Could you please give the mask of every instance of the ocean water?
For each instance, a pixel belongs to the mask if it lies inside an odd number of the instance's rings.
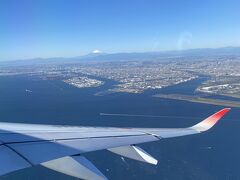
[[[152,97],[153,94],[160,93],[174,93],[193,94],[196,86],[205,79],[202,78],[185,83],[159,90],[146,91],[142,94],[116,93],[111,94],[103,93],[99,96],[93,95],[99,92],[103,92],[115,83],[108,80],[103,87],[80,89],[70,86],[58,80],[44,81],[36,77],[22,76],[11,76],[7,77],[0,77],[0,122],[16,122],[48,124],[60,124],[86,126],[104,126],[127,127],[185,127],[190,126],[200,121],[204,118],[221,109],[222,107],[218,106],[165,99]],[[225,180],[240,179],[240,111],[239,109],[233,108],[231,112],[215,127],[208,132],[202,134],[168,139],[165,139],[157,142],[142,144],[140,146],[154,157],[159,160],[158,166],[155,166],[120,157],[107,151],[99,151],[88,153],[85,156],[91,161],[110,179],[140,179],[145,180],[149,179],[180,180],[204,180],[208,179],[219,180]],[[47,179],[54,180],[56,179],[65,180],[75,179],[39,166],[36,167],[25,169],[2,176],[0,179],[4,180],[21,179],[38,180]],[[100,113],[135,114],[141,115],[170,116],[165,118],[157,117],[139,117],[101,116]],[[0,166],[4,165],[4,162],[0,162]]]

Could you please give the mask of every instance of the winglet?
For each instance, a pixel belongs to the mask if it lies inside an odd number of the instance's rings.
[[[212,115],[207,118],[201,122],[191,127],[191,128],[196,130],[200,132],[203,132],[208,130],[214,126],[224,115],[230,111],[230,108],[225,108]]]

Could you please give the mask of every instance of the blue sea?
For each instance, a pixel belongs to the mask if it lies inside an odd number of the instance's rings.
[[[105,91],[115,83],[107,80],[104,86],[96,88],[79,89],[58,80],[42,80],[37,77],[25,76],[2,76],[0,79],[0,122],[15,122],[45,124],[55,124],[87,126],[141,127],[185,127],[190,126],[200,121],[204,118],[219,110],[224,107],[211,105],[157,98],[151,96],[158,93],[171,93],[194,94],[194,89],[206,79],[202,78],[174,86],[158,90],[150,90],[140,94],[118,93],[108,93]],[[99,151],[88,153],[85,156],[91,161],[110,179],[138,179],[147,180],[151,179],[174,180],[236,180],[240,179],[240,110],[232,107],[232,111],[215,127],[208,132],[201,134],[162,140],[157,142],[142,144],[140,146],[154,157],[159,160],[158,166],[155,166],[120,157],[107,151]],[[22,179],[36,180],[49,179],[70,180],[74,178],[55,172],[39,166],[25,169],[0,177],[3,180]],[[150,117],[105,116],[101,116],[100,113],[119,114],[129,114],[159,116],[168,116],[166,117]],[[5,162],[0,162],[1,167]]]

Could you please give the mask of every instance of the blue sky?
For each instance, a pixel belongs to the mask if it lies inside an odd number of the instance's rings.
[[[131,0],[0,0],[0,60],[6,60],[21,59],[39,57],[57,57],[61,56],[68,57],[86,54],[97,49],[107,53],[122,52],[163,51],[168,50],[179,50],[193,48],[203,48],[208,47],[212,48],[228,46],[240,46],[240,0]]]

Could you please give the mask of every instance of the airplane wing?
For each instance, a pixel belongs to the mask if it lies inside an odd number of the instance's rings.
[[[191,127],[185,128],[123,128],[101,127],[85,127],[65,126],[43,125],[24,124],[12,123],[0,123],[0,162],[5,162],[0,164],[0,175],[2,175],[21,169],[34,166],[39,164],[43,166],[68,175],[84,179],[107,179],[94,165],[83,156],[83,154],[88,152],[105,149],[125,157],[153,164],[157,164],[157,160],[135,144],[156,141],[165,138],[175,137],[201,133],[213,127],[231,108],[225,108],[216,113],[197,124]]]

